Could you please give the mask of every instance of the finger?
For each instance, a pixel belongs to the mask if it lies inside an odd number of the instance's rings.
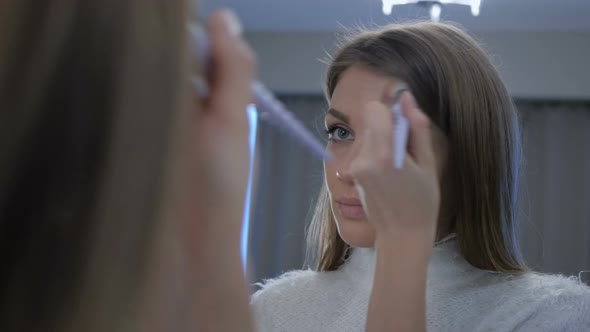
[[[401,95],[401,104],[402,112],[407,119],[410,127],[409,138],[409,152],[413,157],[418,165],[435,167],[435,163],[434,152],[432,144],[431,125],[430,119],[419,108],[412,94],[406,91]]]
[[[253,53],[246,43],[241,38],[241,26],[235,15],[230,10],[222,10],[213,14],[210,19],[209,24],[211,51],[212,70],[210,104],[218,112],[235,112],[236,108],[244,110],[251,101],[251,85],[254,78],[255,68],[255,61]]]
[[[365,125],[364,130],[363,141],[359,153],[359,158],[369,159],[381,167],[392,167],[393,149],[393,115],[387,107],[382,102],[371,102],[366,105],[364,121]]]

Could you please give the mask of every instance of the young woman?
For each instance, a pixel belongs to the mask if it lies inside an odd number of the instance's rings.
[[[258,331],[363,331],[469,331],[590,331],[590,290],[577,281],[558,276],[542,275],[528,270],[522,259],[515,234],[516,196],[520,150],[518,119],[507,90],[494,67],[476,41],[456,27],[434,23],[416,23],[389,26],[356,34],[344,43],[329,65],[326,82],[326,92],[330,107],[325,116],[328,146],[335,160],[324,165],[325,180],[309,231],[309,252],[313,269],[291,272],[268,282],[252,298]],[[393,120],[389,105],[396,90],[404,85],[410,90],[402,95],[402,109],[410,124],[409,146],[402,170],[392,167]]]
[[[190,85],[192,72],[187,44],[190,11],[185,1],[155,0],[111,0],[91,1],[5,0],[0,7],[0,258],[0,331],[251,331],[247,289],[242,274],[239,245],[242,210],[248,172],[248,125],[245,110],[251,99],[250,86],[254,73],[253,55],[239,36],[239,24],[228,11],[212,15],[209,26],[213,62],[210,98],[200,103]]]

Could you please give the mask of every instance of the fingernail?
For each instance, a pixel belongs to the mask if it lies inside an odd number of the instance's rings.
[[[412,93],[408,90],[404,90],[406,91],[403,91],[401,96],[400,98],[405,96],[411,104],[412,106],[417,107],[417,104],[415,98]]]
[[[222,15],[225,26],[230,35],[234,37],[239,37],[242,33],[242,26],[239,20],[232,10],[223,10]]]
[[[393,104],[399,102],[403,92],[408,90],[406,85],[404,84],[398,84],[391,86],[386,92],[385,98],[385,102],[388,104]]]

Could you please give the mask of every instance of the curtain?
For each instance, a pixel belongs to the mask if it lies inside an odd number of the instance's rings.
[[[549,102],[517,101],[521,121],[524,152],[520,188],[519,230],[521,247],[530,266],[538,271],[576,275],[582,270],[590,270],[590,102]],[[263,123],[259,126],[258,145],[258,177],[251,221],[249,254],[252,271],[250,277],[255,281],[275,277],[284,272],[303,267],[305,243],[304,230],[310,219],[312,208],[322,180],[322,164],[287,136]],[[327,106],[324,98],[320,96],[282,96],[282,100],[308,128],[322,137],[323,114]]]
[[[323,169],[322,162],[309,153],[290,137],[261,121],[258,128],[257,147],[257,181],[250,223],[249,258],[250,278],[256,281],[277,276],[283,272],[302,267],[305,254],[305,239],[304,230],[311,216],[312,208],[323,179]],[[323,130],[323,117],[326,110],[325,98],[317,96],[289,96],[280,98],[304,125],[320,138],[324,139]]]
[[[524,161],[520,191],[521,195],[521,244],[529,265],[534,269],[544,272],[577,275],[583,270],[590,270],[590,102],[519,102],[518,107],[520,111],[523,135]]]

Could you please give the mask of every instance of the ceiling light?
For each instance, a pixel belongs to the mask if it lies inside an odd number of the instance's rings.
[[[382,0],[382,10],[385,15],[390,15],[392,12],[394,6],[398,5],[415,4],[427,7],[430,11],[431,19],[434,21],[438,21],[442,10],[442,5],[453,4],[469,6],[471,10],[472,16],[478,16],[480,13],[481,0],[439,0],[435,1],[417,0]]]

